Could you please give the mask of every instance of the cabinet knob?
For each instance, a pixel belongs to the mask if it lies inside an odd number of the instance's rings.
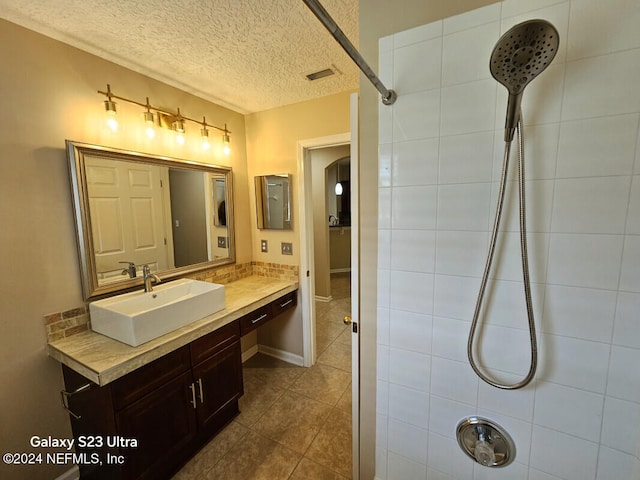
[[[352,317],[349,315],[345,315],[343,319],[343,323],[346,325],[350,325],[352,322]]]

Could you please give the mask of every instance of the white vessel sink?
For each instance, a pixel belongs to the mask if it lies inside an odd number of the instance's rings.
[[[136,291],[93,302],[89,304],[92,330],[132,346],[137,346],[225,308],[225,290],[223,285],[188,279],[180,279],[169,283],[156,285],[152,292]]]

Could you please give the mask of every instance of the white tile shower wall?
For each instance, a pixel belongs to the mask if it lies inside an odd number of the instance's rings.
[[[400,95],[394,107],[380,106],[378,301],[377,479],[480,480],[640,480],[640,317],[640,88],[640,0],[509,0],[380,39],[380,76]],[[506,89],[493,80],[486,65],[496,40],[512,25],[531,18],[546,18],[558,28],[562,40],[555,62],[527,88],[523,100],[525,128],[529,243],[533,299],[541,354],[535,383],[519,391],[498,390],[477,379],[466,359],[466,342],[489,239],[501,170]],[[528,368],[528,345],[519,253],[517,192],[508,192],[500,245],[486,306],[486,325],[480,336],[482,362],[504,381],[518,381]],[[503,469],[488,469],[472,462],[458,449],[454,430],[460,418],[476,414],[492,418],[513,434],[517,450],[515,463]],[[510,188],[515,187],[515,161],[511,161]]]

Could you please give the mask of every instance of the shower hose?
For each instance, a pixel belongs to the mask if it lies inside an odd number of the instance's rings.
[[[471,325],[467,346],[467,355],[471,366],[474,371],[483,381],[496,388],[508,390],[513,390],[521,388],[529,384],[534,377],[537,367],[537,347],[534,316],[532,304],[528,261],[526,225],[525,186],[525,174],[523,138],[521,114],[516,126],[518,153],[519,214],[521,255],[524,289],[529,330],[531,358],[529,371],[521,381],[513,384],[504,384],[491,379],[480,370],[475,360],[473,351],[474,339],[478,326],[485,292],[494,256],[502,213],[507,179],[511,142],[505,142],[505,149],[498,198],[498,202],[488,254]]]

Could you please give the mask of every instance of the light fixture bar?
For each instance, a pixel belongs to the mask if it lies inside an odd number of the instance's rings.
[[[109,84],[107,84],[107,91],[98,90],[98,93],[106,96],[109,102],[114,103],[111,99],[116,99],[139,106],[150,111],[152,110],[158,113],[172,118],[175,120],[181,119],[180,120],[192,122],[201,126],[203,122],[182,115],[178,109],[177,113],[172,112],[150,105],[148,101],[148,96],[146,103],[139,102],[131,99],[113,94]],[[220,131],[227,135],[231,133],[226,127],[226,123],[224,128],[209,124],[206,125]]]

